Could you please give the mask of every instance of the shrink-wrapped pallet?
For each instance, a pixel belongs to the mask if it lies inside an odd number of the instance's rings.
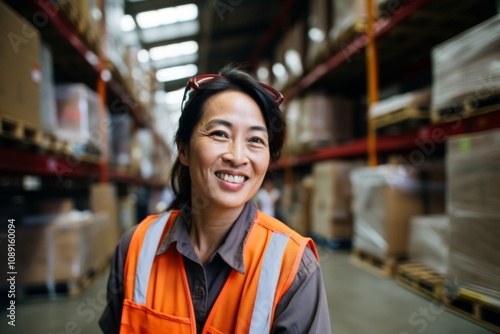
[[[367,18],[367,0],[335,0],[332,5],[332,26],[329,34],[331,39],[334,43],[343,42],[344,35],[353,32],[361,32],[365,29]],[[385,0],[375,0],[375,6],[377,7]],[[375,12],[378,12],[377,8]]]
[[[500,65],[498,60],[500,56],[500,15],[497,15],[435,47],[432,51],[433,81],[432,94],[432,121],[446,120],[451,114],[460,113],[464,115],[471,111],[480,107],[491,98],[495,98],[498,104],[498,95],[500,91]]]
[[[500,267],[499,263],[500,255],[500,181],[500,131],[496,130],[457,136],[450,138],[447,148],[447,158],[446,162],[448,179],[447,196],[447,205],[450,218],[450,255],[447,273],[448,278],[459,285],[495,298],[500,299]]]
[[[424,265],[439,274],[444,275],[446,272],[449,254],[449,235],[450,229],[448,216],[444,215],[423,215],[411,217],[411,223],[409,239],[409,259]]]
[[[354,247],[383,259],[390,257],[406,257],[408,250],[408,239],[410,224],[410,220],[413,216],[432,213],[444,213],[444,207],[438,205],[444,195],[444,184],[439,172],[431,179],[420,179],[421,173],[428,173],[428,168],[435,168],[434,166],[417,168],[413,166],[397,165],[382,165],[375,167],[358,168],[352,171],[350,175],[353,191],[354,235]],[[428,203],[438,203],[433,205]]]

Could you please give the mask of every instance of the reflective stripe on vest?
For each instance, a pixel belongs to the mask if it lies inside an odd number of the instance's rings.
[[[252,315],[249,334],[259,334],[269,332],[271,323],[271,317],[275,294],[280,274],[282,261],[288,241],[290,237],[278,232],[273,232],[263,258],[262,266],[258,284],[256,298]],[[145,305],[151,270],[158,246],[166,224],[170,216],[170,211],[158,217],[156,221],[151,224],[146,232],[140,252],[137,264],[134,289],[134,303]]]
[[[147,231],[142,245],[137,264],[134,288],[134,295],[133,299],[136,304],[146,305],[146,298],[151,270],[158,246],[166,224],[170,216],[171,212],[166,212],[166,213],[157,218],[149,227]]]
[[[257,290],[257,294],[252,315],[249,333],[254,334],[268,333],[270,329],[271,320],[270,318],[274,301],[274,298],[280,274],[282,260],[289,237],[280,233],[274,232],[265,253],[263,261]]]

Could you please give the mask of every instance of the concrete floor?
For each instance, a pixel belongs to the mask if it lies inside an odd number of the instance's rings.
[[[338,334],[411,334],[415,333],[436,334],[474,334],[489,333],[491,332],[451,313],[423,298],[401,287],[391,279],[382,279],[351,265],[349,252],[335,251],[320,249],[321,262],[330,308],[332,332]],[[31,299],[18,305],[16,317],[16,327],[7,326],[3,312],[0,327],[0,333],[45,334],[74,334],[101,333],[97,323],[100,313],[104,307],[107,272],[94,283],[91,287],[77,298],[57,297],[54,301],[43,298]]]

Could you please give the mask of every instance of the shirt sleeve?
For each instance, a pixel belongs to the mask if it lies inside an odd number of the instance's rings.
[[[120,329],[121,316],[124,296],[123,287],[124,267],[127,254],[131,239],[136,227],[135,225],[122,236],[115,250],[111,265],[107,286],[107,305],[99,321],[99,326],[105,334],[118,334]]]
[[[310,247],[306,247],[296,276],[290,287],[277,306],[273,323],[271,333],[275,334],[282,333],[312,333],[331,334],[331,328],[328,305],[320,266]]]

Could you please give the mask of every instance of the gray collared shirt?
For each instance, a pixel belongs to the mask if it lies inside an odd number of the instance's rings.
[[[228,277],[231,270],[236,270],[242,274],[245,274],[243,249],[247,235],[257,215],[257,208],[254,202],[250,201],[246,205],[229,232],[222,244],[206,263],[202,264],[196,254],[189,238],[189,226],[191,211],[187,205],[181,211],[170,231],[165,237],[158,251],[157,255],[161,254],[174,244],[178,252],[183,255],[184,263],[196,318],[197,332],[201,333],[207,317]],[[301,260],[297,274],[292,284],[277,306],[272,327],[271,333],[331,333],[328,306],[320,267],[312,251],[307,247]],[[106,334],[119,332],[123,299],[123,272],[127,252],[135,227],[122,236],[115,253],[108,283],[107,299],[108,304],[99,322],[101,328]]]

